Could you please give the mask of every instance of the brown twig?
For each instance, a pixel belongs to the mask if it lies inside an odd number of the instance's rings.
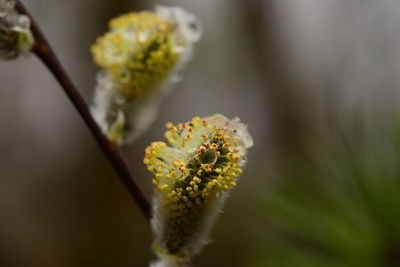
[[[122,182],[146,218],[149,219],[151,215],[151,208],[148,200],[143,192],[136,182],[136,178],[135,177],[129,168],[126,160],[122,154],[119,147],[109,142],[107,138],[103,135],[101,130],[93,119],[88,106],[63,68],[45,37],[40,28],[23,4],[18,0],[16,0],[16,7],[20,13],[29,16],[31,23],[31,30],[35,39],[35,45],[33,51],[43,62],[53,74],[77,110],[92,133],[108,159],[118,174]]]

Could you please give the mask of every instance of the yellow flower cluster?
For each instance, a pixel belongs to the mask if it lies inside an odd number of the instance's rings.
[[[96,43],[91,48],[95,63],[102,68],[97,75],[97,84],[94,95],[91,110],[94,118],[103,132],[111,142],[122,145],[133,141],[146,131],[156,118],[159,104],[162,99],[168,92],[172,85],[180,81],[184,68],[191,57],[196,42],[201,38],[201,25],[195,16],[180,7],[157,6],[154,11],[132,12],[112,19],[109,24],[110,31],[97,39]]]
[[[197,116],[188,122],[174,126],[171,122],[166,124],[168,131],[164,134],[169,145],[163,142],[153,142],[145,151],[144,162],[147,166],[147,170],[155,174],[152,181],[162,198],[160,205],[164,207],[166,211],[167,229],[164,237],[168,253],[173,254],[179,253],[195,230],[197,222],[202,221],[203,212],[227,191],[236,185],[235,181],[242,170],[240,166],[241,162],[241,156],[247,152],[239,149],[246,149],[240,137],[236,133],[236,129],[221,115],[214,116],[202,119]]]
[[[92,52],[96,63],[101,67],[107,70],[110,77],[121,94],[127,99],[134,98],[143,92],[157,87],[162,80],[167,76],[177,62],[179,57],[177,53],[174,51],[170,33],[174,30],[173,25],[156,14],[152,12],[145,11],[138,13],[131,13],[123,15],[111,20],[109,24],[110,31],[97,39],[96,44],[92,46]]]

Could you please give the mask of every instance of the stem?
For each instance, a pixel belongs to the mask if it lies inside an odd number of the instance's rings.
[[[38,25],[23,4],[18,0],[16,0],[16,7],[19,12],[28,16],[31,22],[31,30],[35,39],[35,44],[33,51],[42,61],[48,68],[60,84],[64,91],[67,95],[92,133],[106,156],[118,174],[122,182],[146,218],[150,220],[151,214],[151,209],[150,204],[144,193],[136,182],[137,180],[129,168],[126,160],[122,154],[118,145],[113,144],[103,135],[101,130],[93,119],[88,106],[78,91],[59,61]]]

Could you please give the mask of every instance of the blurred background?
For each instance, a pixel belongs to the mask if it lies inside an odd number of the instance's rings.
[[[150,142],[163,139],[165,121],[184,122],[197,115],[211,115],[218,112],[230,117],[239,116],[253,134],[255,145],[250,151],[248,164],[238,186],[232,194],[212,233],[212,241],[194,261],[194,266],[333,266],[337,267],[400,266],[400,143],[399,110],[400,90],[400,2],[395,0],[271,0],[267,1],[247,0],[158,1],[148,0],[27,0],[23,1],[41,26],[67,70],[87,101],[91,101],[97,69],[93,64],[89,50],[96,38],[107,30],[107,21],[117,15],[134,10],[152,9],[157,4],[182,6],[194,14],[203,22],[204,35],[195,50],[195,56],[186,69],[184,79],[162,103],[159,117],[147,134],[124,149],[133,169],[147,193],[151,194],[150,176],[142,164],[143,150]],[[82,121],[54,79],[34,56],[11,62],[0,62],[0,150],[0,266],[8,267],[133,266],[146,266],[154,257],[150,249],[151,233],[148,224],[129,196]]]

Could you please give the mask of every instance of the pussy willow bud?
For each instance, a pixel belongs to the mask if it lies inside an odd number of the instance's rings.
[[[18,14],[15,8],[15,1],[9,0],[0,0],[0,59],[5,60],[14,59],[18,57],[19,55],[28,53],[32,49],[34,42],[32,34],[30,30],[30,21],[27,16]]]
[[[93,107],[92,112],[97,122],[107,137],[113,142],[119,144],[133,140],[146,130],[153,121],[157,113],[157,108],[162,98],[168,90],[170,84],[180,81],[180,73],[187,62],[191,57],[194,43],[198,41],[201,35],[201,28],[197,19],[191,14],[179,7],[168,7],[158,6],[154,12],[129,13],[111,20],[109,25],[110,31],[97,39],[96,44],[92,46],[92,51],[96,64],[102,68],[98,75]]]
[[[221,115],[217,114],[210,117],[203,118],[195,117],[191,121],[175,126],[171,123],[167,123],[168,131],[164,134],[168,144],[161,142],[153,142],[145,151],[144,163],[147,165],[147,169],[155,175],[152,181],[156,188],[153,200],[153,209],[152,228],[155,236],[154,249],[160,260],[152,266],[185,266],[185,262],[198,252],[207,241],[208,233],[229,191],[236,186],[236,181],[241,172],[246,160],[247,151],[253,144],[252,138],[244,124],[237,118],[230,120]]]

